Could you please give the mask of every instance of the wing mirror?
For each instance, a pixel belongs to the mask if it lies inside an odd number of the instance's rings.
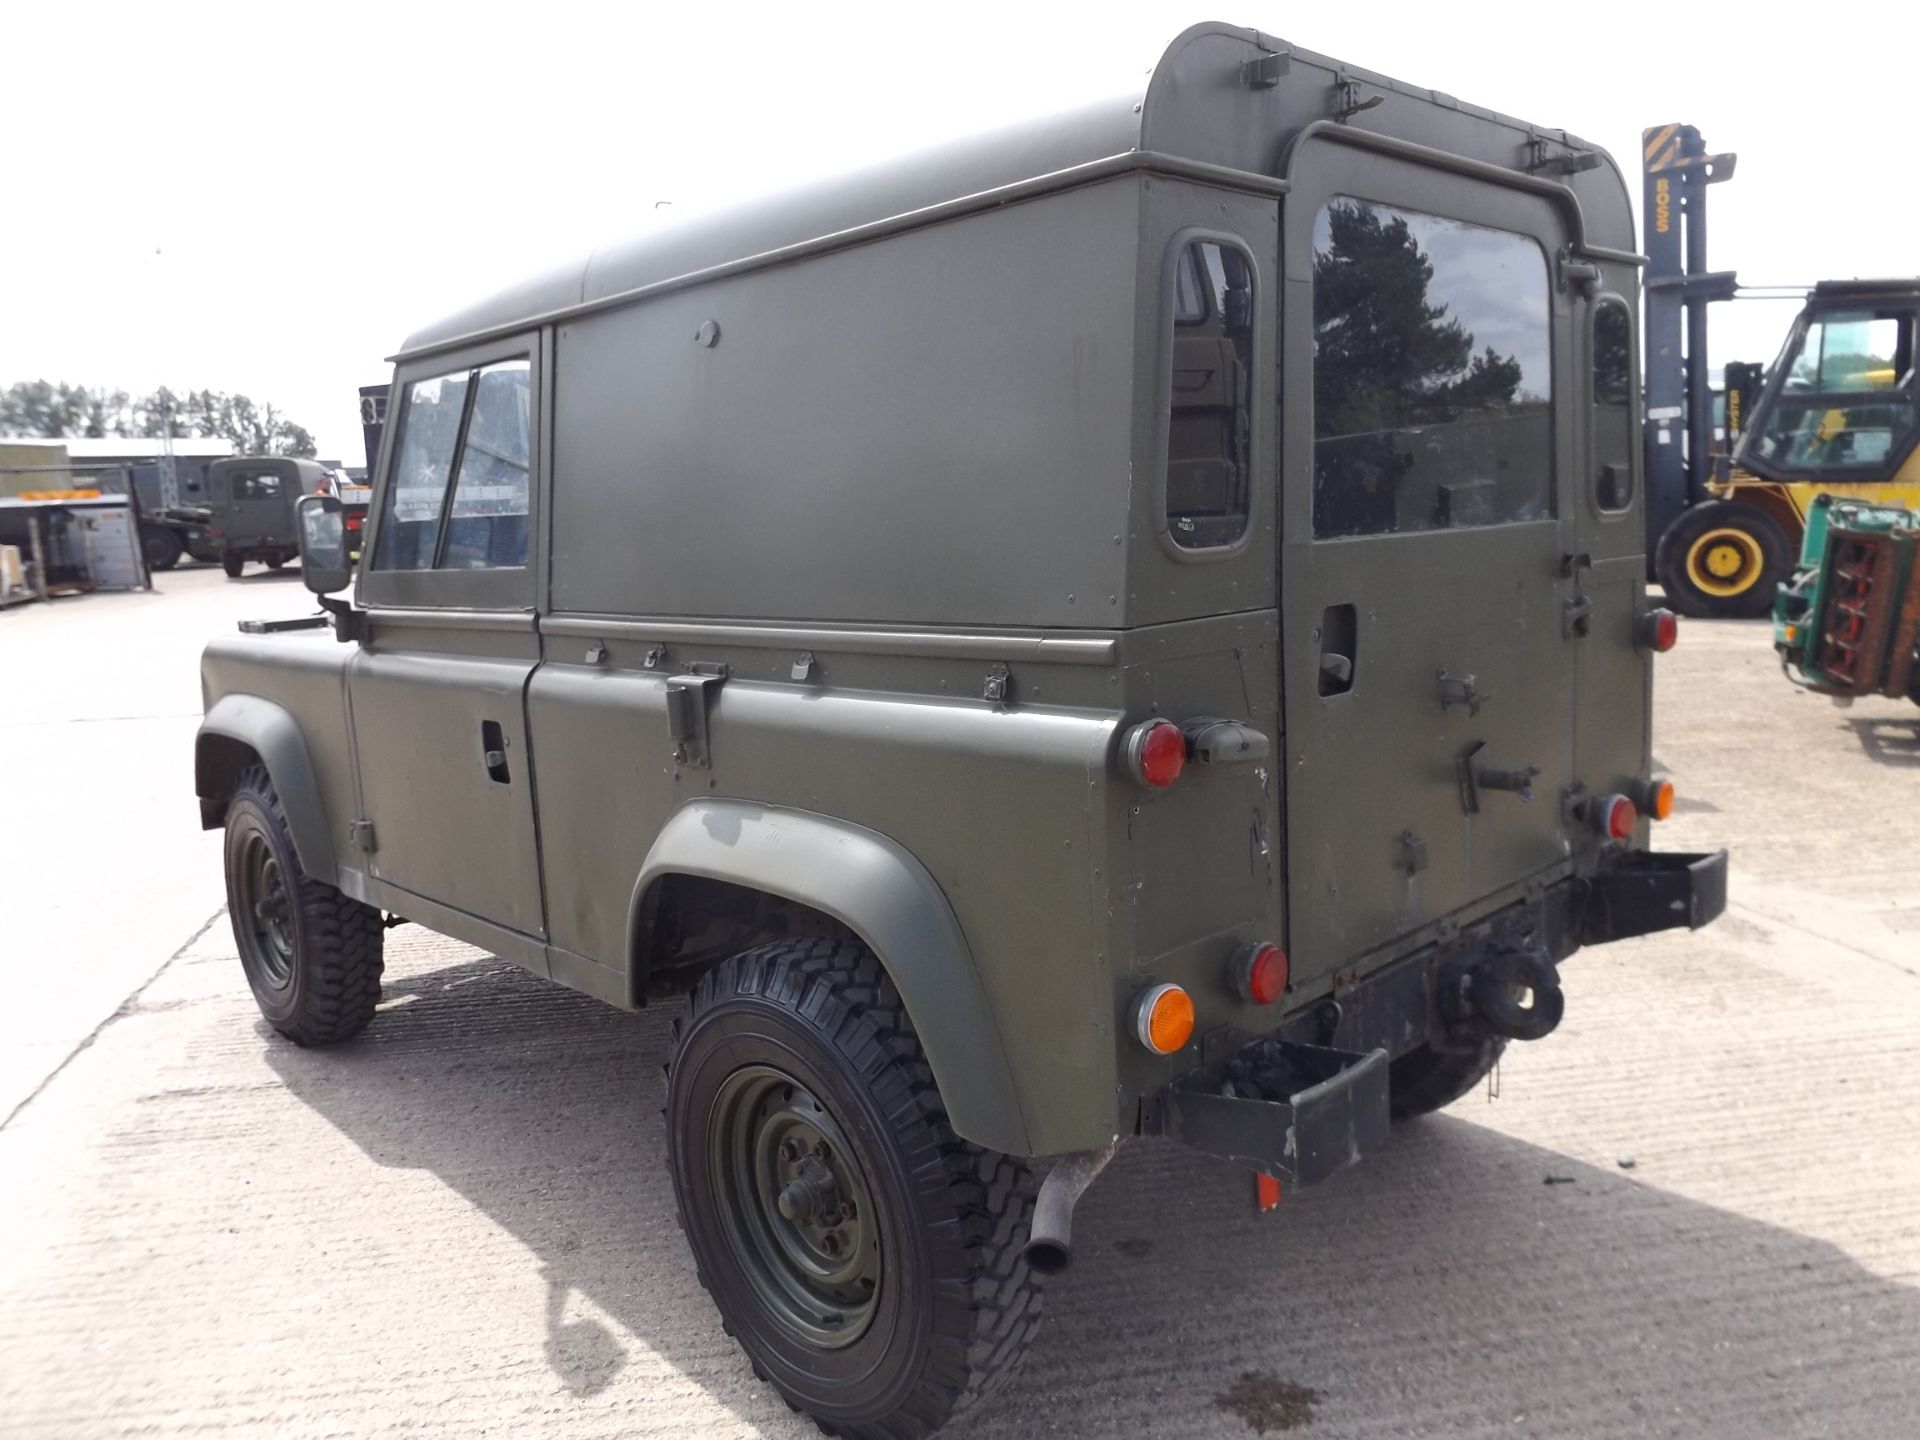
[[[346,589],[351,580],[351,561],[342,502],[336,495],[311,494],[300,498],[297,507],[303,580],[309,590],[322,597]]]

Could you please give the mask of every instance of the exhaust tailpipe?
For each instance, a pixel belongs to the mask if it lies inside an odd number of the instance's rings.
[[[1119,1143],[1117,1139],[1103,1149],[1078,1152],[1061,1157],[1048,1172],[1041,1185],[1023,1257],[1034,1271],[1049,1275],[1064,1271],[1071,1262],[1071,1219],[1077,1201],[1113,1158]]]

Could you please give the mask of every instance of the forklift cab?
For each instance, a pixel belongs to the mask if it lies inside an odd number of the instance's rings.
[[[1920,460],[1914,456],[1920,437],[1920,391],[1915,388],[1915,331],[1920,322],[1920,280],[1825,282],[1815,287],[1745,425],[1734,463],[1762,478],[1782,483],[1867,484],[1899,480],[1920,481]]]

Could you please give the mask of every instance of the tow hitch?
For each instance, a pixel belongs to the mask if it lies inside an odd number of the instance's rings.
[[[1446,964],[1439,972],[1437,990],[1443,1017],[1454,1027],[1469,1034],[1489,1034],[1507,1039],[1537,1040],[1551,1033],[1564,1017],[1565,999],[1554,964],[1545,953],[1535,950],[1508,950]]]

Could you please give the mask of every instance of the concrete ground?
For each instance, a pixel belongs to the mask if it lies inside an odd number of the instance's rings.
[[[695,1282],[659,1158],[664,1012],[625,1016],[410,927],[392,935],[384,1011],[363,1039],[330,1054],[298,1051],[257,1020],[223,915],[217,839],[197,830],[189,764],[199,638],[239,617],[308,609],[297,579],[179,571],[154,596],[102,597],[0,613],[6,1040],[0,1062],[0,1427],[5,1436],[806,1436],[816,1433],[752,1378]],[[1685,797],[1661,844],[1735,850],[1732,910],[1712,929],[1586,951],[1567,966],[1568,1021],[1552,1040],[1512,1050],[1497,1088],[1399,1132],[1381,1156],[1258,1217],[1246,1175],[1154,1141],[1130,1147],[1084,1201],[1075,1230],[1081,1264],[1050,1286],[1042,1335],[1007,1393],[970,1428],[976,1436],[1241,1436],[1298,1426],[1314,1437],[1899,1437],[1920,1434],[1920,710],[1880,702],[1841,712],[1784,684],[1759,625],[1693,623],[1659,667],[1657,750]]]

